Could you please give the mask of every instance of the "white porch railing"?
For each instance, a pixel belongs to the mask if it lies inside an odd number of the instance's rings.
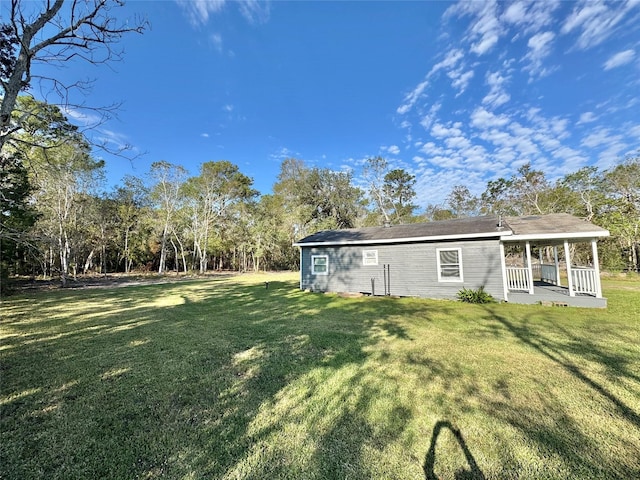
[[[529,271],[527,268],[519,267],[506,267],[508,290],[521,290],[530,291],[531,281],[529,277]]]
[[[596,272],[595,268],[571,266],[571,273],[573,282],[573,286],[575,293],[582,293],[597,296],[598,290]]]
[[[534,279],[538,279],[545,282],[550,283],[557,285],[558,283],[557,274],[557,270],[555,265],[547,264],[533,264],[532,267],[533,275]]]

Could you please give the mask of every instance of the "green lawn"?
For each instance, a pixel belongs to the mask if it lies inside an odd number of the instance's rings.
[[[8,297],[3,300],[0,339],[0,479],[170,478],[175,479],[501,479],[640,478],[640,280],[613,277],[604,281],[608,310],[497,304],[478,306],[449,301],[381,298],[349,298],[298,291],[297,276],[272,274],[102,289],[58,290]]]

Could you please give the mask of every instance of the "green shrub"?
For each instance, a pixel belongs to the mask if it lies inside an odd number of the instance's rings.
[[[494,303],[495,301],[494,297],[490,294],[485,291],[483,286],[482,286],[476,290],[464,288],[457,293],[457,297],[460,301],[468,303],[479,304]]]

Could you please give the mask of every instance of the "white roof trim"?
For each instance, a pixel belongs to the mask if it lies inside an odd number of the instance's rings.
[[[355,240],[314,242],[293,243],[293,246],[306,247],[340,245],[372,245],[377,244],[402,243],[448,240],[464,240],[472,238],[489,238],[498,237],[503,238],[513,234],[509,231],[501,232],[489,232],[466,234],[440,235],[434,236],[411,237],[382,239]]]
[[[501,240],[514,241],[539,240],[555,240],[568,239],[583,238],[587,239],[589,238],[606,237],[610,235],[609,231],[588,232],[574,232],[538,234],[515,235],[505,236],[501,237]]]

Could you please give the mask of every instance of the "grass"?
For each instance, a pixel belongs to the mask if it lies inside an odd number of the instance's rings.
[[[604,281],[608,310],[497,304],[479,305],[405,298],[352,298],[300,292],[295,275],[251,275],[167,284],[32,293],[3,299],[0,338],[0,479],[168,478],[175,479],[511,479],[545,479],[640,478],[640,280],[614,277]]]

